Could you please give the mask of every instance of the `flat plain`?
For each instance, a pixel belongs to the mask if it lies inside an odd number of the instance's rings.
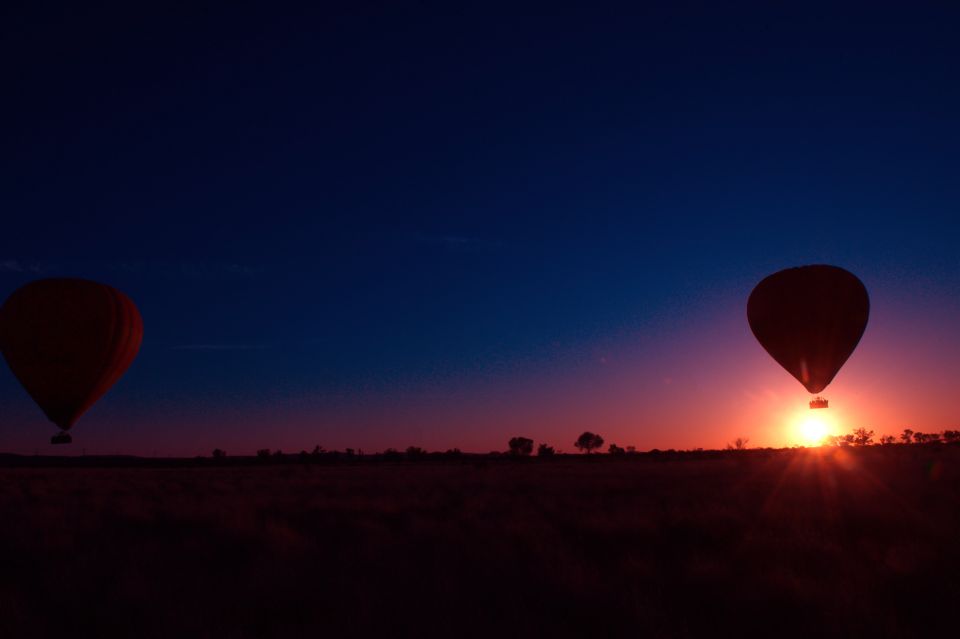
[[[852,448],[513,459],[478,457],[400,461],[249,463],[143,467],[0,467],[0,636],[260,637],[437,636],[925,636],[952,623],[960,594],[960,446],[892,445]]]

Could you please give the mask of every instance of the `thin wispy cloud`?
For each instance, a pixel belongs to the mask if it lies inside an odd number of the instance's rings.
[[[152,260],[148,261],[129,261],[117,262],[106,265],[107,269],[122,271],[128,273],[156,277],[181,277],[204,280],[249,276],[259,273],[262,269],[241,263],[222,261],[175,261]]]
[[[34,261],[27,261],[16,259],[0,260],[0,273],[37,274],[54,271],[72,276],[87,276],[98,273],[117,273],[163,279],[176,278],[211,281],[250,277],[262,272],[263,268],[242,263],[226,261],[152,260],[116,261],[80,260],[61,262],[55,265]]]
[[[502,242],[472,236],[451,234],[452,235],[436,235],[420,233],[413,233],[413,240],[419,244],[444,248],[451,251],[474,252],[497,249],[502,247]]]
[[[0,273],[30,273],[34,274],[43,272],[44,268],[40,264],[33,262],[26,262],[10,259],[12,260],[4,260],[0,261]]]
[[[263,344],[185,344],[172,346],[172,350],[185,351],[244,351],[263,350],[267,346]]]

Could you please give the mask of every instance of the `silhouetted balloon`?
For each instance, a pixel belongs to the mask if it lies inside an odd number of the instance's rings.
[[[755,287],[748,300],[747,315],[751,330],[765,350],[812,393],[818,393],[828,385],[852,353],[863,335],[869,317],[869,297],[863,284],[856,276],[838,266],[814,265],[787,269],[768,276]]]
[[[14,292],[0,308],[0,350],[15,376],[52,422],[67,431],[123,374],[135,358],[141,343],[143,330],[141,316],[132,301],[117,289],[95,282],[77,279],[45,279],[29,283]]]

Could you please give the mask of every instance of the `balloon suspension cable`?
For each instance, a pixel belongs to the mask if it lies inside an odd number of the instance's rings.
[[[828,408],[828,400],[821,396],[815,396],[809,403],[809,409],[823,409]]]

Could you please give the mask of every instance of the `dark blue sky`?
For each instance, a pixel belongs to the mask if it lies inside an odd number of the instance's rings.
[[[50,5],[0,8],[0,68],[3,80],[0,200],[0,298],[35,277],[72,274],[116,285],[136,300],[146,321],[144,349],[128,375],[77,428],[94,442],[123,441],[122,448],[185,451],[234,436],[228,422],[254,409],[277,408],[276,423],[249,422],[236,446],[277,436],[289,446],[315,440],[350,445],[334,419],[355,412],[356,440],[397,446],[417,434],[431,447],[457,446],[459,432],[363,431],[364,409],[387,398],[466,392],[477,383],[561,369],[579,356],[641,334],[695,333],[712,320],[697,314],[704,299],[736,307],[762,275],[787,266],[821,261],[846,266],[870,284],[896,291],[930,290],[929,304],[944,309],[960,283],[960,82],[959,9],[946,3],[770,6],[766,3],[649,3],[643,8],[585,3],[579,8],[422,3],[373,5],[349,2],[310,9],[248,4],[238,7],[132,3],[106,8]],[[0,444],[12,449],[43,438],[43,419],[6,371],[0,378]],[[471,433],[472,444],[495,447],[505,433],[491,427],[490,441]],[[176,422],[163,437],[147,424]],[[283,416],[294,403],[299,422]]]

